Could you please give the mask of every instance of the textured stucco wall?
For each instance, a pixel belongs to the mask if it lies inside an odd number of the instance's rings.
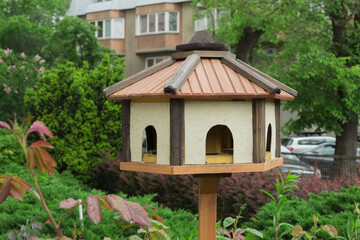
[[[154,126],[157,134],[157,164],[163,164],[170,165],[170,109],[169,102],[131,102],[130,111],[130,138],[131,160],[133,162],[142,162],[142,139],[143,133],[146,127],[150,125]]]
[[[252,162],[252,145],[253,141],[252,130],[252,102],[234,101],[185,101],[185,115],[184,119],[185,123],[185,164],[205,164],[206,138],[208,132],[213,126],[220,125],[226,125],[232,133],[234,144],[234,163],[248,163]]]
[[[275,113],[275,103],[273,102],[268,102],[268,100],[265,104],[265,144],[266,144],[268,129],[269,124],[271,124],[271,152],[271,158],[275,158],[276,140],[276,132]]]

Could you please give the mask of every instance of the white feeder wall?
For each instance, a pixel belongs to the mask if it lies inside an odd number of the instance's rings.
[[[205,164],[206,153],[206,139],[208,131],[214,126],[219,125],[224,125],[228,127],[232,134],[234,146],[233,147],[234,163],[251,163],[253,158],[252,153],[253,149],[252,102],[248,101],[185,101],[184,117],[185,139],[185,164]]]
[[[157,136],[157,164],[161,164],[170,165],[170,107],[169,102],[131,102],[130,111],[130,138],[131,160],[133,162],[142,162],[142,140],[143,133],[146,127],[151,125],[155,128]]]

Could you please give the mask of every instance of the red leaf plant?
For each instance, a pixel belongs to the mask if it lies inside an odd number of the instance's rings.
[[[62,216],[57,223],[48,208],[39,186],[34,169],[35,167],[42,173],[47,173],[54,178],[54,169],[57,166],[55,161],[44,148],[54,148],[46,140],[46,136],[53,138],[52,134],[43,122],[39,121],[33,122],[24,134],[25,130],[23,129],[26,122],[30,121],[34,117],[26,117],[20,126],[17,122],[15,113],[14,121],[9,120],[10,124],[0,121],[0,128],[4,128],[13,133],[20,144],[26,157],[26,165],[32,176],[35,185],[35,189],[30,188],[30,184],[19,177],[14,177],[4,174],[0,175],[0,204],[4,202],[9,196],[22,201],[22,196],[28,191],[32,192],[39,200],[47,214],[49,219],[46,221],[52,224],[58,236],[52,239],[69,239],[61,232],[61,223],[65,216],[69,213],[76,207],[82,204],[86,203],[87,215],[92,222],[97,225],[102,219],[101,205],[106,209],[110,211],[114,210],[120,213],[120,217],[124,220],[124,224],[144,226],[151,226],[150,219],[147,213],[139,203],[130,202],[115,195],[101,196],[95,195],[86,197],[86,200],[78,201],[72,198],[60,202],[60,208],[69,209]],[[27,139],[30,133],[35,133],[42,139],[29,145],[27,143]],[[40,239],[34,237],[31,239]]]

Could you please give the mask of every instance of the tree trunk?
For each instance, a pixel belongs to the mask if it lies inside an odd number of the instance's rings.
[[[236,48],[235,52],[236,56],[236,58],[246,63],[250,63],[253,49],[259,41],[260,38],[264,32],[263,30],[254,30],[249,26],[247,26],[244,30],[243,36],[241,37],[235,47]]]
[[[332,167],[331,176],[333,178],[338,175],[349,174],[351,176],[355,176],[357,172],[357,167],[356,158],[350,156],[356,156],[357,150],[357,141],[358,119],[358,114],[352,112],[352,118],[346,123],[341,126],[343,130],[340,136],[337,136],[336,139],[335,156],[339,156],[340,157],[335,157],[334,162]]]

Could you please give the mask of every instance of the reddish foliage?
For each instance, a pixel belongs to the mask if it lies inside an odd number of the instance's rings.
[[[123,192],[131,196],[151,194],[157,194],[154,200],[172,209],[187,209],[194,213],[198,211],[197,202],[198,188],[197,179],[190,175],[178,176],[173,176],[154,174],[119,171],[120,158],[114,159],[104,156],[104,161],[96,166],[93,176],[93,180],[90,184],[95,187],[111,193]],[[240,173],[232,174],[232,177],[222,178],[219,183],[218,206],[218,218],[224,219],[226,217],[231,216],[235,217],[238,213],[242,205],[246,203],[246,207],[242,214],[247,219],[255,215],[257,210],[270,200],[265,194],[260,191],[261,189],[273,194],[276,192],[275,187],[276,180],[280,178],[277,169],[266,172],[254,173]],[[320,179],[315,176],[309,177],[303,177],[298,184],[299,188],[294,194],[300,198],[307,199],[311,193],[317,194],[323,191],[333,192],[337,192],[343,187],[347,187],[355,185],[360,186],[360,177],[351,177],[344,175],[333,180],[327,179]]]

